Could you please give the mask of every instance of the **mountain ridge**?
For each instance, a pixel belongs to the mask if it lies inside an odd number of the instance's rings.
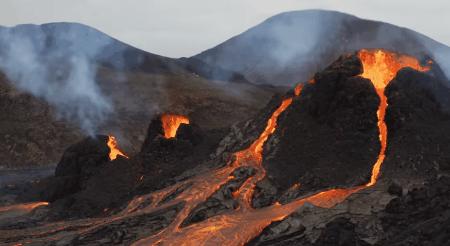
[[[241,73],[251,81],[255,83],[291,85],[296,82],[308,80],[313,74],[332,62],[341,54],[356,51],[363,48],[382,48],[415,56],[421,56],[425,54],[445,64],[445,70],[450,72],[450,67],[447,63],[444,55],[438,53],[450,54],[450,48],[441,43],[415,31],[383,22],[368,20],[336,11],[320,10],[301,10],[280,13],[267,19],[254,27],[194,56],[212,65],[219,64],[223,67]],[[338,48],[336,43],[340,44]]]

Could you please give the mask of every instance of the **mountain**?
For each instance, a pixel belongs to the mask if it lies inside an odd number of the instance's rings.
[[[333,61],[341,54],[359,50],[363,48],[382,48],[416,56],[429,56],[439,63],[450,76],[450,65],[447,58],[450,54],[450,48],[414,31],[386,23],[362,19],[346,14],[334,11],[312,10],[306,10],[281,13],[270,18],[258,25],[214,47],[194,56],[198,59],[213,66],[219,66],[242,74],[252,82],[276,85],[291,85],[301,81],[307,81],[314,73],[323,69]]]
[[[53,59],[52,55],[64,55],[68,58],[71,55],[79,55],[88,57],[91,61],[107,67],[129,71],[138,71],[157,74],[176,74],[182,72],[192,72],[208,79],[213,79],[212,75],[217,74],[221,76],[230,78],[239,76],[230,71],[227,71],[220,68],[214,68],[196,59],[174,59],[150,53],[131,46],[109,36],[96,29],[82,24],[74,23],[66,23],[52,23],[40,25],[24,24],[9,28],[0,26],[0,54],[5,56],[6,49],[11,47],[11,41],[16,41],[20,39],[28,40],[32,50],[36,50],[37,55],[47,58],[47,62],[61,62],[61,60]],[[240,78],[242,83],[245,79]]]
[[[189,116],[200,125],[212,129],[224,129],[239,121],[249,118],[265,105],[274,93],[285,90],[285,86],[310,79],[313,74],[323,69],[342,54],[363,48],[384,48],[426,59],[431,56],[443,71],[438,77],[449,75],[450,65],[446,60],[450,55],[450,48],[411,30],[380,22],[365,20],[338,12],[314,10],[281,13],[215,47],[192,57],[175,59],[153,54],[128,45],[88,26],[74,23],[53,23],[41,25],[21,25],[14,27],[0,27],[0,114],[8,117],[0,117],[0,147],[7,150],[0,153],[3,160],[0,166],[15,167],[47,165],[56,163],[63,149],[88,135],[114,134],[128,153],[137,153],[144,139],[147,122],[155,114],[168,111]]]

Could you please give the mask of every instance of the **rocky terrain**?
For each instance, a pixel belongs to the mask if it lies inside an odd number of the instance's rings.
[[[144,245],[156,242],[175,244],[181,242],[234,245],[243,243],[252,245],[447,245],[450,239],[447,228],[450,221],[448,196],[450,179],[446,153],[449,140],[447,134],[449,104],[446,95],[450,93],[439,67],[435,64],[421,72],[405,66],[389,81],[384,91],[388,103],[385,119],[388,135],[385,156],[380,173],[372,184],[374,163],[380,158],[379,119],[378,111],[381,104],[374,82],[361,76],[366,65],[357,54],[351,53],[341,57],[310,80],[285,93],[277,94],[251,119],[236,124],[227,132],[204,128],[193,120],[179,126],[175,138],[165,138],[162,117],[156,115],[150,123],[141,149],[137,154],[112,160],[107,156],[111,152],[106,135],[88,138],[66,149],[57,167],[55,176],[27,184],[3,187],[3,204],[20,201],[23,207],[11,205],[0,208],[0,241],[10,244],[28,242],[32,245],[96,245],[107,244]],[[260,153],[257,146],[260,140],[262,144]],[[43,200],[50,203],[35,203]]]
[[[74,117],[66,117],[60,109],[66,109],[64,98],[55,102],[46,94],[40,91],[36,92],[34,86],[44,84],[46,88],[55,88],[56,92],[70,97],[74,93],[65,91],[64,86],[70,86],[70,77],[65,79],[64,74],[83,74],[80,79],[88,79],[90,84],[98,86],[99,93],[92,98],[85,98],[86,94],[81,94],[81,100],[76,99],[72,104],[88,102],[101,96],[110,103],[111,109],[101,122],[97,122],[94,134],[113,134],[119,139],[124,150],[131,154],[137,153],[144,140],[148,122],[158,113],[167,112],[182,113],[192,118],[201,126],[208,129],[219,129],[228,128],[234,123],[250,116],[264,105],[277,88],[256,86],[251,84],[238,74],[211,67],[196,59],[186,58],[178,60],[155,55],[132,47],[87,26],[71,23],[55,23],[42,25],[21,25],[10,28],[0,27],[0,115],[0,147],[4,150],[0,154],[0,168],[25,168],[54,165],[58,162],[64,149],[89,135]],[[28,51],[27,62],[9,57],[14,55],[14,48]],[[87,104],[86,108],[74,108],[75,115],[96,105]],[[84,74],[83,65],[91,68],[93,78]],[[41,70],[33,71],[34,63],[38,63]],[[76,86],[81,88],[84,81],[75,81]],[[83,62],[71,64],[81,56]],[[47,76],[58,77],[47,82]],[[24,77],[31,81],[21,81]],[[59,82],[62,88],[55,87]]]
[[[124,73],[104,68],[99,70],[98,79],[104,93],[110,96],[116,111],[100,127],[99,133],[115,135],[119,140],[125,152],[132,154],[138,152],[144,140],[148,122],[158,113],[165,112],[172,112],[186,114],[203,127],[209,129],[224,129],[243,118],[247,118],[263,106],[271,95],[279,89],[273,88],[263,88],[245,83],[232,83],[207,80],[192,74],[172,75],[155,75],[144,73],[126,73],[123,81]],[[0,119],[0,146],[5,150],[0,153],[1,162],[0,166],[4,168],[19,168],[56,165],[64,149],[85,137],[86,133],[80,129],[77,125],[57,116],[56,110],[43,100],[15,88],[11,84],[3,75],[0,79],[0,106],[1,114],[5,116]]]

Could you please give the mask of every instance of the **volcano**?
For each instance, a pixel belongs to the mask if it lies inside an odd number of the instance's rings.
[[[59,163],[55,175],[30,186],[19,198],[24,204],[0,208],[0,241],[10,244],[27,243],[31,244],[86,245],[118,244],[127,245],[418,245],[445,245],[449,243],[449,168],[448,164],[450,120],[449,90],[440,66],[426,55],[418,57],[383,49],[364,49],[342,55],[323,70],[284,93],[277,94],[252,118],[234,125],[226,136],[200,126],[189,116],[169,112],[156,115],[149,125],[144,143],[137,154],[126,156],[112,136],[90,137],[68,148]]]
[[[216,46],[193,56],[213,66],[219,66],[240,73],[253,83],[277,85],[287,85],[292,86],[296,83],[310,79],[315,73],[324,69],[341,55],[345,53],[355,52],[365,48],[381,48],[415,56],[429,56],[444,65],[446,56],[450,54],[449,47],[412,30],[381,22],[362,19],[358,17],[335,11],[315,10],[301,10],[281,13],[270,18],[240,34],[235,36]]]

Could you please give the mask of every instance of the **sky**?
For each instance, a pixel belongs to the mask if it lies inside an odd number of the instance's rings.
[[[448,26],[450,22],[450,1],[446,0],[312,0],[180,0],[39,0],[0,0],[0,25],[7,26],[29,23],[39,24],[53,22],[78,22],[94,27],[124,42],[147,51],[161,55],[172,57],[191,56],[216,45],[260,23],[266,19],[276,14],[287,11],[310,9],[320,9],[335,10],[355,15],[362,18],[382,21],[409,28],[422,33],[445,44],[450,45],[450,30]]]

